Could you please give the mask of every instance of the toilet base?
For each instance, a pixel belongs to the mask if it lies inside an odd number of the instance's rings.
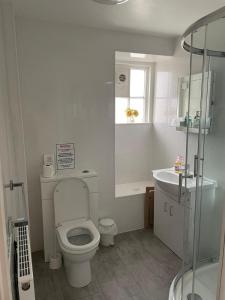
[[[65,269],[67,277],[69,284],[73,287],[79,288],[87,286],[91,281],[91,273],[90,260],[78,263],[80,262],[73,263],[75,262],[68,261],[65,259],[64,261]]]

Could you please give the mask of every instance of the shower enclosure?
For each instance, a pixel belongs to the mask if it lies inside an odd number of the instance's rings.
[[[225,6],[198,21],[187,29],[182,38],[182,48],[188,52],[190,60],[190,71],[188,83],[188,97],[184,129],[186,133],[186,171],[180,178],[180,191],[184,186],[184,228],[183,251],[183,264],[182,271],[177,275],[172,284],[170,290],[169,300],[220,300],[220,281],[222,266],[222,254],[224,245],[221,241],[223,215],[225,195],[225,34]],[[194,219],[190,221],[190,209],[187,187],[188,179],[192,176],[196,177],[194,215]],[[204,199],[204,178],[210,178],[216,182],[213,191],[208,199]],[[200,74],[201,84],[198,103],[195,102],[197,98],[194,87],[196,74]],[[189,170],[188,166],[194,171],[193,175]],[[193,107],[196,112],[193,116]]]

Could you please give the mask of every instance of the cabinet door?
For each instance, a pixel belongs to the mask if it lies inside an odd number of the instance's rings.
[[[164,193],[158,190],[155,191],[154,210],[154,234],[161,240],[166,244],[168,244],[168,231],[169,223],[170,221],[168,212],[169,206],[169,204],[168,199]]]
[[[183,247],[183,234],[184,212],[184,206],[171,198],[170,198],[168,194],[156,189],[155,193],[155,197],[154,224],[154,234],[164,243],[175,253],[180,257],[182,257]]]
[[[170,249],[174,252],[180,257],[182,257],[183,247],[183,232],[184,212],[184,206],[179,203],[173,200],[169,199],[168,198],[169,204],[169,222],[168,241],[168,245]]]

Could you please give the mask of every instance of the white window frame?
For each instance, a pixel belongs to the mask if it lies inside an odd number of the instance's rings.
[[[152,123],[153,117],[153,107],[154,87],[154,75],[155,65],[154,63],[134,62],[128,62],[118,61],[117,60],[116,65],[121,65],[125,66],[129,68],[129,70],[134,69],[146,70],[145,71],[145,95],[144,100],[145,98],[144,113],[144,122],[129,122],[129,121],[128,117],[126,123],[117,123],[115,122],[116,125],[124,125],[147,124]],[[124,97],[124,98],[128,98],[128,107],[130,107],[130,99],[136,99],[140,98],[141,100],[141,97],[131,97],[130,94],[130,75],[129,77],[129,93],[128,97]],[[115,97],[115,101],[118,97]],[[116,115],[115,118],[116,120]]]

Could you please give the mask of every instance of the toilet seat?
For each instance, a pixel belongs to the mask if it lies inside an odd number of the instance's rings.
[[[88,252],[91,251],[98,246],[100,238],[100,235],[97,229],[94,224],[91,220],[80,219],[78,220],[73,220],[64,222],[59,226],[56,229],[57,234],[59,243],[62,249],[66,252],[73,254],[83,254]],[[68,235],[70,231],[76,229],[83,229],[89,233],[91,237],[91,241],[89,243],[82,245],[75,245],[70,242],[68,238]]]

